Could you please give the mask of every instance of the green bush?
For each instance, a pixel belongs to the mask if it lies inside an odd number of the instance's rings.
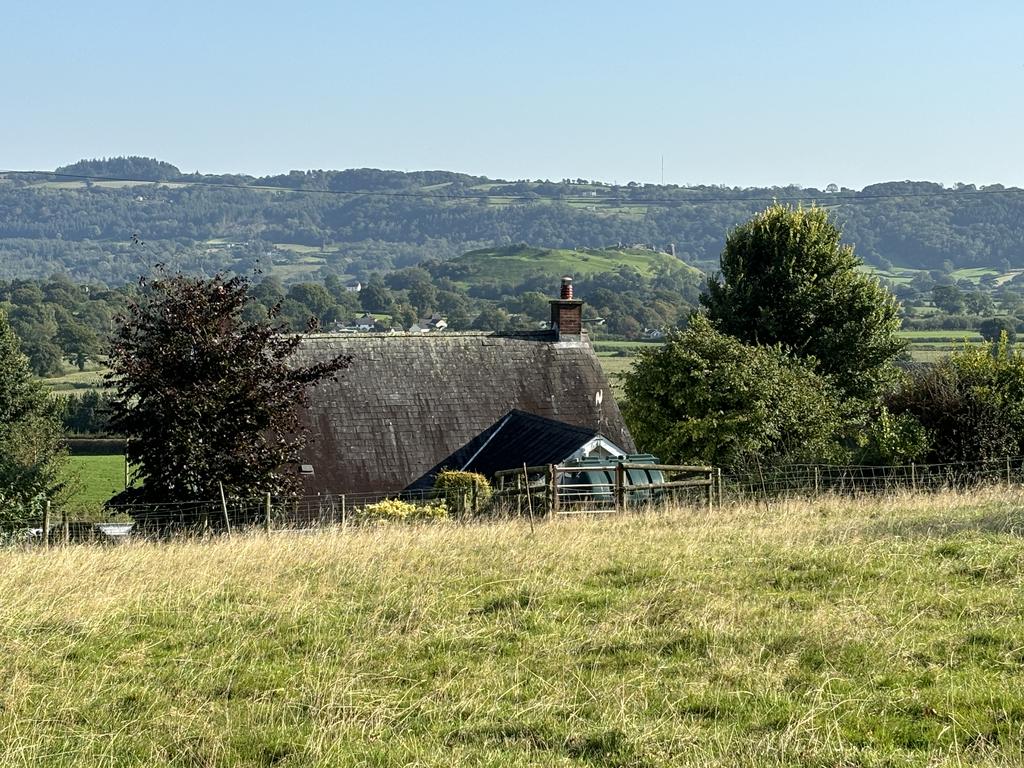
[[[991,461],[1020,455],[1024,448],[1024,356],[1013,351],[1005,339],[991,346],[965,346],[934,365],[914,369],[903,386],[887,397],[886,406],[892,414],[914,417],[928,436],[929,447],[922,457],[927,463]]]
[[[443,501],[430,504],[415,504],[410,502],[394,499],[390,499],[364,506],[355,517],[361,521],[367,522],[384,521],[402,521],[406,522],[445,519],[448,515],[448,511]]]
[[[761,463],[773,466],[840,460],[846,457],[839,440],[845,429],[850,408],[830,381],[777,346],[753,346],[716,330],[704,315],[694,315],[686,331],[669,333],[663,346],[643,350],[623,379],[626,398],[623,411],[638,446],[669,463],[709,463],[735,470]]]
[[[439,491],[443,492],[447,506],[455,514],[461,515],[474,512],[474,493],[475,495],[475,510],[479,512],[486,507],[492,496],[492,488],[486,477],[478,473],[454,470],[444,470],[436,478],[434,488]]]

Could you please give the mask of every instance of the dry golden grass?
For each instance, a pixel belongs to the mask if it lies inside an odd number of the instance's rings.
[[[0,766],[145,765],[210,766],[266,765],[651,766],[698,765],[1014,765],[1024,763],[1024,597],[1022,582],[1022,497],[995,490],[973,494],[783,503],[772,505],[543,523],[532,536],[526,524],[403,526],[105,548],[0,552]]]

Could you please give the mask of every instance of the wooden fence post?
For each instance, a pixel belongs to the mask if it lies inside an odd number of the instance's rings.
[[[271,530],[272,503],[271,492],[267,491],[265,495],[264,524],[265,532],[269,534]]]
[[[615,489],[614,487],[616,511],[620,513],[626,511],[625,479],[626,475],[622,462],[617,462],[615,469]]]
[[[911,462],[911,480],[912,488],[915,492],[917,489],[916,466],[914,462]]]
[[[524,462],[523,469],[523,479],[524,479],[527,496],[529,514],[530,530],[532,535],[534,532],[534,517],[532,503],[532,498],[530,497],[529,478],[527,471],[527,466]],[[520,507],[520,516],[521,514],[521,495],[518,495]]]
[[[50,542],[49,541],[49,534],[51,510],[51,503],[49,499],[47,499],[44,506],[42,530],[45,549],[49,549]]]
[[[341,508],[341,524],[344,529],[347,523],[346,512],[347,514],[346,503],[346,498],[345,494],[341,494],[340,498]]]
[[[707,480],[706,499],[707,509],[710,513],[714,506],[713,501],[714,487],[713,474],[711,470],[708,470],[707,475]]]
[[[816,497],[820,494],[820,469],[816,464],[814,467],[814,493]]]
[[[722,471],[721,467],[716,467],[717,477],[717,487],[718,505],[720,509],[724,503],[723,496],[723,482]]]
[[[66,510],[62,510],[62,532],[63,546],[68,546],[70,542],[70,528],[68,515]]]
[[[553,517],[558,511],[559,503],[558,480],[558,474],[556,470],[556,465],[552,464],[548,466],[548,501],[549,517]]]
[[[1011,487],[1011,462],[1009,457],[1006,457],[1005,461],[1006,473],[1006,480],[1007,488]]]
[[[218,481],[220,493],[223,516],[225,521],[226,531],[230,536],[231,533],[231,527],[228,509],[225,494],[223,487],[222,482]]]

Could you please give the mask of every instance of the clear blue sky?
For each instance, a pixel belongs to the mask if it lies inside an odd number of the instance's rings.
[[[475,1],[251,2],[45,2],[6,4],[1,54],[6,110],[0,125],[0,168],[48,169],[86,157],[134,154],[159,157],[187,171],[265,173],[312,168],[446,169],[506,178],[596,178],[608,181],[659,182],[663,155],[666,182],[742,185],[842,185],[856,187],[883,180],[919,179],[1024,185],[1024,4],[1018,0],[935,0],[643,2]]]

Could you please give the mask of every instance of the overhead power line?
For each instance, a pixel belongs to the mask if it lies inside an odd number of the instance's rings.
[[[34,170],[0,170],[0,176],[40,176],[82,181],[130,183],[135,184],[196,186],[220,189],[232,189],[280,193],[330,195],[352,197],[411,198],[443,201],[492,200],[534,202],[551,201],[582,204],[615,203],[638,206],[688,206],[718,204],[753,203],[771,204],[777,202],[805,203],[812,202],[827,206],[854,204],[883,200],[949,197],[974,197],[1009,194],[1024,194],[1024,190],[1016,188],[962,190],[950,189],[935,191],[880,193],[844,192],[821,192],[802,195],[745,197],[741,191],[730,197],[671,198],[645,199],[614,195],[592,196],[573,195],[550,197],[533,194],[508,194],[495,191],[450,195],[439,194],[428,191],[358,191],[323,189],[309,189],[263,184],[220,183],[212,181],[176,180],[155,181],[150,179],[73,174]],[[701,190],[680,187],[681,192],[701,194]]]

